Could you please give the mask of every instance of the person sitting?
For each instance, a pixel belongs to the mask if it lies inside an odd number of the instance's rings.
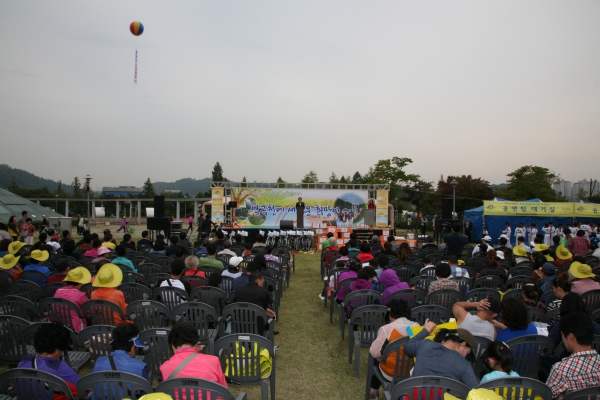
[[[394,253],[398,253],[399,243],[396,242],[396,239],[394,235],[389,235],[386,240],[386,243],[390,243],[390,245],[392,246],[392,250]],[[436,248],[438,247],[436,246],[435,246]],[[384,247],[385,249],[385,246]]]
[[[377,279],[379,282],[379,279],[382,273],[390,267],[388,267],[389,263],[389,259],[387,255],[383,254],[379,254],[376,259],[369,260],[369,262],[375,261],[375,262],[373,266],[374,267],[377,274]],[[388,243],[385,244],[388,245]]]
[[[224,267],[223,263],[215,258],[216,254],[216,245],[212,243],[208,243],[206,247],[207,252],[208,256],[206,257],[201,257],[199,260],[199,268],[206,267],[212,267],[218,269],[222,271]]]
[[[263,235],[259,234],[257,234],[255,240],[257,241],[253,244],[252,248],[258,247],[265,247],[264,239]]]
[[[67,285],[60,288],[55,292],[54,297],[68,300],[76,304],[79,308],[81,314],[81,307],[88,299],[85,293],[80,290],[82,285],[90,283],[91,279],[91,273],[84,267],[76,267],[68,272],[63,282]],[[83,329],[87,327],[87,322],[85,318],[81,318],[72,310],[71,315],[72,328],[77,334]]]
[[[254,304],[264,309],[269,318],[275,318],[276,316],[274,312],[271,308],[273,303],[273,300],[268,291],[264,286],[265,282],[263,277],[260,271],[255,271],[250,274],[248,283],[244,286],[237,288],[234,293],[234,302],[244,302]],[[259,316],[258,329],[259,334],[262,334],[267,327],[267,321],[260,321],[261,319]]]
[[[326,238],[321,245],[321,250],[324,251],[328,246],[329,248],[329,239],[334,237],[334,233],[332,232],[328,232],[326,236]]]
[[[232,286],[232,292],[243,286],[247,285],[249,281],[250,276],[252,272],[260,271],[261,269],[260,265],[254,261],[250,261],[246,269],[246,273],[242,273],[241,275],[234,279]]]
[[[461,225],[456,223],[452,225],[452,233],[446,234],[443,235],[443,239],[447,246],[446,249],[447,254],[454,254],[460,257],[462,254],[464,245],[468,245],[468,240],[465,236],[458,234],[461,230]]]
[[[553,399],[559,399],[569,392],[595,386],[600,385],[600,356],[591,345],[594,338],[594,331],[591,319],[586,312],[573,312],[561,318],[559,324],[561,334],[566,350],[571,353],[569,357],[555,364],[550,371],[546,384],[552,392]]]
[[[134,251],[136,251],[136,246],[135,242],[132,241],[132,237],[131,234],[127,233],[123,235],[123,239],[120,244],[120,245],[130,249]]]
[[[166,248],[165,253],[168,256],[174,253],[178,245],[179,241],[179,237],[176,235],[171,235],[170,239],[169,239],[171,244],[170,246]]]
[[[70,230],[63,230],[62,233],[62,237],[59,241],[61,248],[64,248],[65,243],[70,242],[70,241],[74,242],[72,238],[71,240],[71,234]]]
[[[224,248],[223,250],[217,253],[217,255],[228,255],[232,257],[236,257],[238,255],[233,251],[231,250],[232,244],[230,240],[225,240],[223,244]]]
[[[91,299],[94,300],[98,299],[110,301],[118,305],[121,309],[124,316],[126,316],[127,304],[123,292],[122,292],[116,288],[122,283],[123,278],[123,274],[121,270],[117,265],[110,263],[105,263],[98,271],[92,284],[92,287],[96,288],[91,295]],[[122,319],[118,312],[114,312],[113,315],[116,326],[133,323],[133,321]]]
[[[42,328],[38,328],[35,332],[33,339],[33,345],[37,355],[26,354],[18,364],[18,368],[26,368],[35,369],[53,374],[64,380],[75,398],[77,398],[77,393],[76,386],[80,376],[71,368],[67,362],[62,359],[63,352],[68,351],[72,343],[71,334],[67,328],[60,324],[56,323],[48,323]],[[35,392],[42,392],[43,388],[38,388]]]
[[[197,239],[194,243],[194,248],[200,248],[205,241],[207,242],[207,236],[205,232],[200,232]]]
[[[577,232],[576,236],[569,242],[568,247],[571,252],[575,255],[586,256],[591,246],[590,241],[585,236],[585,231],[580,229]]]
[[[449,279],[451,275],[451,268],[449,264],[442,262],[440,262],[436,265],[435,270],[437,280],[430,283],[428,290],[428,293],[431,293],[435,291],[445,289],[460,290],[458,283],[453,280]]]
[[[371,290],[378,291],[378,285],[372,281],[376,278],[376,274],[375,269],[369,266],[361,268],[357,275],[357,279],[350,284],[350,292],[353,292],[361,290]],[[346,316],[349,318],[353,310],[353,304],[348,304],[346,308]]]
[[[116,244],[112,242],[114,241],[113,236],[111,233],[106,233],[104,237],[103,241],[101,245],[103,247],[105,247],[111,250],[115,250],[116,246]]]
[[[488,234],[481,239],[481,243],[476,246],[472,252],[472,256],[475,257],[479,252],[481,256],[485,257],[487,253],[488,250],[493,249],[493,247],[491,244],[492,239]],[[456,255],[459,256],[460,258],[460,255]]]
[[[76,250],[80,255],[85,255],[85,253],[93,248],[92,243],[93,238],[91,234],[89,233],[85,233],[82,240],[78,245],[78,246]]]
[[[203,354],[197,328],[192,323],[186,322],[179,322],[172,327],[168,335],[168,343],[173,352],[172,356],[160,366],[160,369],[163,381],[175,378],[188,378],[203,379],[215,382],[226,387],[228,387],[225,377],[222,370],[220,361],[218,357],[211,355]]]
[[[390,242],[385,242],[383,245],[383,252],[378,255],[382,255],[381,254],[386,255],[386,259],[388,255],[394,258],[397,258],[398,254],[396,250],[395,252],[392,245]]]
[[[147,230],[145,230],[141,232],[142,239],[139,240],[137,244],[138,250],[141,246],[144,247],[151,247],[153,246],[153,242],[147,238],[149,238],[149,231]]]
[[[51,270],[46,266],[43,265],[44,262],[49,259],[49,255],[48,251],[44,250],[33,250],[30,254],[30,261],[31,263],[24,268],[23,271],[36,271],[41,272],[48,276],[51,274]],[[46,279],[44,279],[41,286],[46,286]]]
[[[216,232],[216,238],[218,239],[213,242],[215,246],[224,246],[225,236],[224,232],[220,229],[219,228]]]
[[[569,265],[567,264],[573,261],[573,255],[568,249],[568,248],[562,245],[560,245],[556,248],[555,253],[555,257],[556,255],[555,262],[556,266],[564,270],[563,264]]]
[[[488,367],[492,371],[483,376],[481,383],[488,382],[486,381],[513,376],[520,376],[517,372],[512,370],[514,361],[514,357],[512,351],[505,343],[498,341],[492,341],[481,356]]]
[[[568,314],[580,312],[586,312],[586,305],[579,294],[571,292],[563,296],[560,306],[560,317],[561,319]],[[562,340],[559,327],[559,322],[557,321],[548,327],[548,337],[552,339],[557,347]],[[592,320],[594,335],[600,335],[600,324]],[[569,355],[566,352],[562,357]]]
[[[94,258],[98,257],[98,251],[100,247],[104,247],[106,248],[105,246],[101,246],[102,242],[97,238],[93,238],[91,242],[92,248],[84,253],[84,256],[88,257],[92,257]]]
[[[358,278],[358,273],[362,267],[361,263],[355,259],[351,259],[346,263],[346,267],[350,270],[340,274],[338,278],[338,282],[341,282],[346,279],[351,278]],[[338,304],[342,302],[350,289],[343,286],[338,289],[336,296],[336,299],[335,299]],[[365,244],[365,246],[369,246]]]
[[[552,291],[552,281],[555,280],[556,267],[551,262],[547,262],[542,265],[541,270],[535,270],[534,273],[540,278],[535,284],[535,289],[539,291],[540,294],[546,293]]]
[[[62,259],[55,265],[55,272],[48,276],[47,284],[55,283],[59,283],[63,282],[68,273],[70,269],[70,265],[68,259]]]
[[[498,250],[502,251],[506,250],[510,251],[512,250],[512,246],[508,245],[508,239],[505,235],[501,235],[501,236],[499,239],[499,246],[494,250],[498,251]]]
[[[400,281],[396,273],[393,269],[386,269],[382,272],[379,280],[384,289],[382,296],[382,303],[386,305],[388,301],[391,294],[399,290],[409,289],[408,283]]]
[[[380,243],[380,239],[378,235],[373,235],[369,244],[369,245],[371,248],[371,253],[374,253],[383,251],[383,248],[381,244]]]
[[[92,260],[93,263],[96,263],[96,265],[100,264],[100,266],[106,264],[104,263],[110,262],[110,258],[111,252],[108,248],[104,247],[100,247],[97,251],[98,254],[97,257]]]
[[[66,241],[62,247],[63,251],[62,255],[74,258],[78,262],[80,258],[80,254],[76,251],[76,245],[74,241],[72,240],[68,240],[70,241]]]
[[[425,242],[422,246],[422,249],[427,249],[429,248],[437,250],[438,248],[438,247],[434,242],[434,238],[430,235],[428,235],[426,239],[426,244]]]
[[[435,269],[435,267],[432,263],[432,261],[430,257],[427,256],[422,259],[423,267],[420,271],[420,275],[428,275],[427,272],[428,271],[431,269]]]
[[[126,266],[133,271],[137,273],[137,269],[134,265],[131,260],[130,260],[126,257],[127,251],[125,246],[121,245],[117,246],[116,246],[115,250],[118,257],[113,259],[112,262],[114,264],[121,264]],[[144,261],[142,261],[139,265],[143,265]]]
[[[148,375],[147,366],[145,362],[135,358],[136,352],[138,348],[144,348],[145,346],[139,339],[139,329],[134,325],[123,325],[113,329],[111,345],[113,351],[110,355],[97,357],[92,372],[113,371],[120,371],[136,375],[148,380]]]
[[[183,275],[185,268],[185,262],[182,260],[176,260],[178,259],[172,261],[170,266],[171,272],[171,277],[162,281],[159,285],[159,287],[175,287],[184,290],[189,294],[191,291],[190,283],[179,280]]]
[[[565,295],[571,291],[572,284],[569,278],[568,272],[564,272],[552,281],[552,289],[555,295],[556,299],[548,304],[547,309],[548,312],[552,310],[560,307],[561,302]]]
[[[531,283],[528,283],[523,286],[522,293],[521,291],[523,301],[527,307],[537,308],[541,310],[545,313],[547,312],[546,306],[542,303],[538,301],[539,295],[538,291],[535,289],[535,285]]]
[[[414,267],[415,265],[409,259],[409,255],[413,254],[413,251],[408,244],[409,243],[404,242],[402,243],[401,243],[399,247],[398,256],[399,264],[402,266],[409,266]]]
[[[362,262],[366,262],[374,257],[371,253],[371,250],[370,246],[366,243],[362,243],[360,246],[360,252],[357,256],[358,259]]]
[[[527,335],[532,335],[537,334],[537,329],[533,324],[529,323],[527,308],[521,299],[515,298],[509,298],[502,301],[501,306],[502,324],[494,320],[491,322],[499,329],[496,340],[506,342],[511,339]]]
[[[453,277],[465,277],[470,278],[470,277],[467,270],[466,269],[459,266],[459,263],[463,263],[460,265],[464,265],[464,261],[463,260],[459,260],[457,256],[453,254],[452,254],[448,256],[448,264],[450,265],[452,278]]]
[[[554,258],[550,255],[550,250],[549,246],[543,243],[539,243],[535,245],[534,250],[534,257],[540,254],[544,256],[548,262],[554,262]]]
[[[165,242],[164,237],[162,234],[158,234],[156,240],[150,253],[159,253],[165,255],[166,255],[166,247],[167,247]]]
[[[475,341],[473,335],[463,328],[453,331],[446,329],[440,329],[433,340],[423,340],[436,330],[437,325],[427,319],[422,330],[404,345],[404,353],[409,356],[416,356],[412,377],[427,376],[435,376],[451,378],[460,382],[467,386],[469,390],[478,386],[479,382],[470,363],[465,358],[470,354],[475,346]]]
[[[198,270],[199,259],[194,255],[186,257],[184,262],[187,269],[187,270],[184,275],[185,276],[197,276],[206,277],[206,273],[203,271]]]
[[[247,242],[245,244],[244,242],[244,247],[243,256],[244,256],[248,255],[253,254],[252,249],[254,244]]]
[[[498,262],[498,257],[497,250],[493,249],[494,250],[488,250],[486,256],[487,261],[483,264],[481,266],[481,270],[483,270],[487,268],[500,268],[500,264]]]
[[[569,275],[578,280],[573,281],[573,282],[571,291],[580,295],[592,290],[600,289],[600,284],[593,279],[596,275],[592,273],[592,268],[588,264],[584,264],[578,261],[573,261],[569,269]]]
[[[335,237],[331,237],[328,241],[328,245],[324,250],[323,252],[325,253],[331,251],[339,251],[337,240]]]
[[[186,248],[192,247],[192,245],[188,239],[186,238],[188,237],[186,232],[180,232],[179,235],[179,240],[178,245],[183,247]]]
[[[373,357],[383,376],[390,382],[393,378],[397,354],[390,354],[385,363],[379,363],[377,360],[381,358],[385,347],[390,343],[400,338],[408,336],[407,326],[420,326],[417,322],[410,320],[411,316],[411,309],[405,300],[397,299],[392,299],[387,304],[388,312],[390,323],[386,324],[379,328],[376,338],[371,345],[369,351],[372,357]],[[379,399],[379,389],[381,383],[375,374],[373,374],[370,389],[370,399]]]
[[[235,256],[229,259],[229,265],[228,269],[223,271],[220,275],[225,276],[231,277],[235,279],[242,275],[242,271],[239,267],[240,263],[244,260],[242,259],[244,258]]]
[[[499,301],[495,298],[484,299],[478,302],[458,302],[453,305],[453,314],[457,321],[459,328],[465,329],[470,332],[473,336],[483,337],[492,341],[496,339],[496,330],[493,323],[500,311],[501,306]],[[468,309],[476,309],[477,311],[475,315],[469,313]]]

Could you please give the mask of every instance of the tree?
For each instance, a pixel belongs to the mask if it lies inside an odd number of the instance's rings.
[[[17,193],[15,192],[19,189],[19,185],[14,181],[11,181],[11,183],[8,187],[8,190],[13,193]]]
[[[213,168],[212,175],[212,181],[215,182],[223,182],[228,180],[223,176],[223,170],[219,162],[216,162],[216,163]]]
[[[339,183],[348,183],[348,179],[344,176],[343,176],[339,179]]]
[[[62,186],[62,182],[60,179],[58,182],[57,188],[55,192],[55,195],[57,195],[60,197],[68,197],[67,193],[63,190]]]
[[[355,184],[361,184],[362,182],[362,177],[360,173],[361,172],[356,171],[353,176],[351,182]]]
[[[430,214],[436,213],[438,209],[437,203],[437,197],[434,192],[433,183],[421,180],[417,180],[404,188],[405,195],[410,204],[414,206],[417,213]]]
[[[146,181],[144,182],[141,195],[142,198],[148,198],[153,199],[156,194],[154,187],[149,177],[148,177]]]
[[[588,194],[586,190],[582,187],[580,187],[577,192],[575,197],[576,197],[577,200],[586,200],[586,202],[588,198]]]
[[[276,187],[280,188],[284,188],[285,186],[285,181],[280,177],[278,177],[277,182],[277,183]]]
[[[439,202],[441,202],[441,198],[446,197],[451,197],[453,193],[453,187],[451,183],[453,180],[457,180],[456,191],[456,208],[457,212],[477,207],[481,205],[483,200],[491,200],[494,195],[493,190],[489,182],[480,178],[473,178],[471,175],[449,176],[444,180],[438,181],[437,188],[437,192],[442,196],[438,196]],[[442,206],[440,203],[438,209]]]
[[[247,181],[245,176],[244,176],[241,182],[240,186],[243,187],[247,187]]]
[[[305,175],[301,181],[303,183],[318,183],[319,181],[317,175],[317,174],[315,171],[311,170],[310,172]]]
[[[339,183],[339,181],[335,173],[336,172],[332,172],[329,178],[329,183]]]
[[[368,183],[385,183],[390,185],[390,187],[395,186],[403,186],[418,181],[420,175],[412,174],[407,174],[403,169],[408,165],[412,163],[412,160],[408,158],[393,157],[392,159],[383,160],[379,160],[375,166],[370,171]]]
[[[71,184],[73,189],[73,197],[75,198],[79,198],[83,197],[83,193],[81,183],[78,177],[76,176]]]
[[[543,201],[555,201],[560,200],[552,188],[552,184],[557,180],[558,176],[546,168],[535,166],[524,166],[508,174],[508,184],[505,189],[497,191],[494,195],[504,198],[515,201],[525,200],[533,198],[538,198]]]

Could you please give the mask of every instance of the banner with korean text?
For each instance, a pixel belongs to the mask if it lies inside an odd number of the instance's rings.
[[[484,201],[484,215],[513,216],[543,216],[566,217],[570,217],[574,216],[574,203],[566,202],[511,202],[489,201]]]
[[[376,228],[387,228],[389,225],[389,221],[388,200],[389,190],[376,190]]]
[[[225,222],[224,207],[224,194],[225,188],[221,187],[212,187],[211,194],[212,205],[211,208],[211,220],[217,224]]]
[[[574,212],[575,212],[574,216],[577,217],[600,218],[600,204],[586,203],[574,203]]]
[[[300,196],[305,204],[304,219],[305,226],[310,226],[314,223],[334,223],[338,226],[349,227],[362,227],[364,223],[364,213],[368,198],[368,192],[364,190],[322,189],[280,188],[232,188],[232,201],[238,202],[234,217],[236,224],[243,228],[255,228],[278,229],[282,220],[296,220],[296,204]]]

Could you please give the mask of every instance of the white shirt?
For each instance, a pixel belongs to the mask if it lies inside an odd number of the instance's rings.
[[[525,228],[517,227],[515,230],[515,238],[517,238],[521,236],[525,237]]]
[[[472,253],[472,257],[473,256],[477,253],[479,253],[479,251],[480,245],[477,245],[474,249]],[[486,252],[490,250],[491,250],[495,249],[490,245],[486,243],[487,248]]]
[[[501,232],[504,234],[509,238],[510,238],[512,230],[511,229],[509,225],[504,231]]]
[[[55,252],[62,247],[60,245],[58,242],[51,241],[47,241],[46,244],[51,246]]]

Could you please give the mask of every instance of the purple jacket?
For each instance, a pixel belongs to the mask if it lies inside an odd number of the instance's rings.
[[[343,272],[339,277],[338,282],[340,282],[345,279],[352,278],[356,278],[357,276],[357,272],[351,271],[346,271],[348,272]],[[343,301],[347,293],[347,289],[343,288],[339,290],[336,296],[336,300]]]
[[[387,302],[390,295],[391,294],[396,291],[405,289],[409,289],[409,285],[405,282],[401,282],[393,269],[388,269],[383,271],[379,279],[380,282],[385,289],[382,296],[383,305],[387,305]]]

